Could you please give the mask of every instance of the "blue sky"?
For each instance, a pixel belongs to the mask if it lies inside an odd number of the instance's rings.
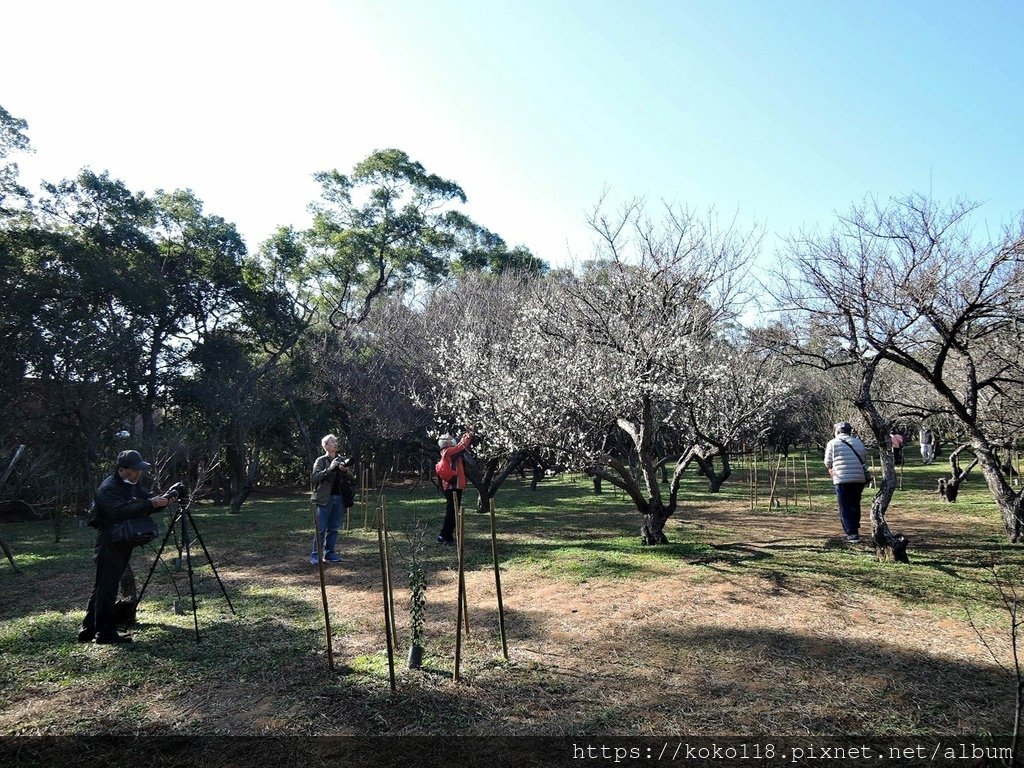
[[[1024,210],[1024,55],[1018,41],[1024,26],[1024,2],[619,2],[552,0],[522,2],[294,0],[290,2],[74,2],[35,0],[4,9],[4,45],[0,47],[0,104],[27,121],[36,154],[20,160],[25,180],[70,176],[83,166],[108,170],[138,191],[190,186],[213,212],[237,223],[252,249],[279,224],[304,225],[307,205],[317,194],[310,174],[330,167],[346,171],[375,148],[400,147],[432,171],[460,183],[470,197],[466,212],[513,244],[525,244],[553,264],[588,255],[584,216],[607,188],[612,202],[642,196],[765,223],[767,258],[780,236],[802,227],[829,227],[835,213],[866,197],[918,191],[985,202],[977,222],[994,230]]]

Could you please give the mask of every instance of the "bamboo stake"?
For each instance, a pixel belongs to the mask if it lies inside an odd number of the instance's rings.
[[[0,486],[1,488],[13,471],[15,466],[21,457],[25,449],[25,444],[20,444],[16,450],[14,455],[0,478]],[[0,546],[10,563],[14,572],[20,572],[16,564],[12,552],[0,533]]]
[[[390,686],[392,692],[396,691],[396,683],[394,667],[394,647],[392,642],[393,634],[393,617],[391,613],[391,602],[389,598],[389,579],[386,559],[382,519],[378,517],[377,528],[380,560],[382,575],[383,605]]]
[[[460,568],[460,578],[462,585],[463,619],[463,624],[466,636],[469,637],[470,633],[470,627],[468,615],[468,600],[467,591],[465,587],[465,570],[464,565]],[[464,549],[463,544],[465,513],[460,501],[457,510],[458,514],[457,519],[456,533],[457,537],[457,546],[460,552],[460,558],[464,558]]]
[[[368,512],[369,490],[367,486],[368,475],[365,468],[361,463],[360,467],[361,485],[361,501],[364,513],[363,531],[364,531],[369,529],[368,522]]]
[[[755,446],[755,450],[752,458],[753,464],[753,482],[752,505],[752,510],[756,509],[758,501],[758,482],[759,478],[758,469],[758,456],[757,452],[758,450]]]
[[[464,562],[463,539],[461,528],[462,524],[462,514],[461,503],[456,504],[456,531],[457,539],[456,543],[458,559],[457,603],[456,640],[453,680],[457,683],[460,679],[461,654],[462,640],[462,627],[464,604]]]
[[[790,456],[786,455],[784,460],[785,464],[783,471],[783,491],[785,502],[785,508],[788,513],[790,508],[789,477]]]
[[[748,499],[750,510],[754,512],[754,481],[753,458],[753,453],[750,456],[746,457],[747,481]]]
[[[388,521],[386,507],[386,497],[382,496],[381,501],[381,505],[382,513],[381,517],[383,530],[384,546],[386,568],[387,592],[389,600],[392,635],[393,647],[398,648],[397,631],[395,625],[395,614],[393,590],[391,575],[389,534]]]
[[[318,569],[321,588],[322,600],[325,622],[327,654],[330,668],[335,670],[330,624],[324,562],[323,542],[321,536],[317,511],[316,499],[312,499],[312,508],[318,558]]]
[[[778,481],[779,469],[782,459],[782,454],[780,453],[777,459],[775,468],[771,482],[770,489],[769,510],[774,506],[778,506],[778,501],[776,497],[776,492]]]
[[[804,454],[804,467],[805,479],[808,503],[808,507],[811,512],[814,511],[811,493],[811,487],[809,478],[809,474],[807,456],[806,451]]]
[[[19,572],[18,567],[15,562],[11,551],[1,535],[0,536],[0,547],[3,551],[10,563],[14,572]]]
[[[489,502],[490,514],[493,558],[499,622],[499,628],[503,654],[504,659],[508,662],[509,658],[506,634],[498,554],[497,545],[496,532],[495,505],[493,497]]]
[[[799,479],[798,462],[795,456],[792,459],[792,490],[794,501],[794,506],[799,506],[802,504],[799,486]]]

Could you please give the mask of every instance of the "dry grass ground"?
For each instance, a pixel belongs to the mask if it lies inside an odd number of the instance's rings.
[[[1006,733],[1012,718],[1012,677],[997,665],[967,618],[968,608],[997,658],[1009,661],[1009,642],[985,566],[993,555],[1019,565],[1021,550],[1004,547],[996,513],[977,482],[958,505],[939,506],[926,491],[941,468],[916,468],[889,514],[894,527],[911,537],[911,566],[878,563],[866,548],[839,545],[837,518],[824,481],[814,484],[814,507],[751,511],[742,484],[712,497],[694,480],[665,548],[640,548],[635,539],[639,521],[621,496],[588,494],[588,485],[554,481],[535,494],[515,483],[499,498],[503,589],[511,661],[502,660],[487,518],[468,513],[470,636],[463,645],[462,683],[452,683],[456,560],[452,549],[430,543],[426,660],[423,671],[405,671],[406,626],[402,559],[394,555],[399,634],[397,693],[388,686],[376,535],[358,530],[341,535],[342,562],[328,569],[337,672],[327,668],[317,571],[306,562],[308,507],[300,500],[258,500],[240,517],[205,508],[196,516],[239,614],[232,617],[208,569],[200,569],[200,643],[194,642],[191,613],[179,617],[169,610],[175,587],[188,596],[183,575],[159,569],[142,607],[134,645],[124,648],[76,644],[73,637],[91,586],[88,531],[75,529],[61,544],[50,544],[45,522],[4,526],[4,534],[19,556],[22,574],[3,566],[0,600],[0,734],[328,734],[767,735],[869,734],[883,736]],[[389,492],[397,549],[413,517],[438,521],[440,501],[423,490]],[[153,553],[145,550],[135,556],[141,579]]]

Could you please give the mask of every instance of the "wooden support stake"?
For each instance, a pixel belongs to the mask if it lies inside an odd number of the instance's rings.
[[[462,636],[462,626],[464,610],[465,589],[464,574],[464,557],[462,529],[462,510],[461,503],[456,503],[456,544],[458,560],[457,601],[456,642],[453,679],[457,683],[460,679]]]
[[[782,459],[782,454],[780,453],[777,459],[775,469],[771,481],[770,489],[769,510],[774,506],[778,506],[778,501],[776,497],[776,493],[779,471]]]
[[[466,636],[469,637],[470,633],[470,627],[468,615],[468,602],[467,591],[465,585],[465,568],[463,564],[460,570],[460,577],[462,584],[463,620],[463,625]],[[457,542],[457,546],[460,551],[460,558],[462,558],[464,563],[464,551],[463,542],[465,517],[464,510],[460,503],[458,507],[458,513],[456,530]]]
[[[752,457],[753,467],[753,478],[752,501],[752,510],[756,509],[758,498],[758,478],[759,480],[758,472],[757,449],[756,447]]]
[[[368,478],[367,471],[361,464],[361,470],[360,474],[361,478],[361,496],[364,515],[363,530],[369,530],[368,521],[368,512],[369,490],[367,486],[367,480]]]
[[[13,555],[11,551],[1,535],[0,536],[0,547],[3,551],[10,563],[12,568],[15,572],[20,572],[14,560]]]
[[[789,512],[790,506],[790,458],[787,454],[784,460],[785,462],[783,479],[784,481],[783,490],[785,502],[785,508],[787,512]]]
[[[391,575],[389,533],[388,520],[386,506],[386,497],[382,496],[381,503],[382,512],[381,517],[383,529],[387,584],[387,592],[389,600],[393,646],[397,649],[398,645],[397,632],[395,624],[395,614],[393,590]]]
[[[809,473],[807,457],[806,451],[803,458],[804,460],[804,466],[805,480],[809,510],[814,512],[811,491],[811,487],[809,477]]]
[[[16,450],[14,455],[0,478],[0,486],[1,488],[13,471],[15,466],[21,457],[25,449],[25,445],[21,444]],[[14,572],[20,572],[15,562],[11,551],[1,535],[0,536],[0,546],[10,563]]]
[[[496,535],[495,503],[493,497],[489,502],[492,540],[492,548],[499,622],[499,627],[503,656],[506,661],[509,661],[504,615],[499,563]]]
[[[383,531],[383,523],[382,518],[378,516],[377,526],[379,553],[382,575],[383,606],[390,686],[392,692],[396,691],[396,682],[394,666],[393,619],[391,612],[391,601],[389,597],[389,580]]]
[[[327,653],[330,669],[335,669],[332,645],[332,638],[330,625],[328,601],[326,586],[323,543],[319,525],[316,500],[312,499],[312,509],[318,559],[318,565],[326,632],[326,643]]]

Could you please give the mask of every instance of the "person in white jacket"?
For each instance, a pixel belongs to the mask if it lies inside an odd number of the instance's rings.
[[[840,518],[844,533],[844,540],[849,543],[859,542],[859,531],[861,515],[860,503],[863,490],[867,482],[867,448],[860,439],[852,435],[852,425],[848,422],[841,422],[834,425],[835,437],[827,443],[824,456],[824,463],[833,481],[837,498]]]

